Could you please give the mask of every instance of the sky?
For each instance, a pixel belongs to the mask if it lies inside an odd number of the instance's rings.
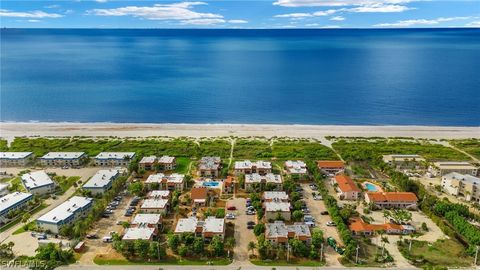
[[[199,1],[159,1],[89,0],[35,1],[13,0],[1,0],[0,5],[0,26],[11,28],[135,28],[252,28],[393,28],[480,27],[480,0],[329,0],[257,0],[241,1],[231,0]]]

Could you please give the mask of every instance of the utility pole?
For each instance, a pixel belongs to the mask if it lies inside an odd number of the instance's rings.
[[[476,248],[476,252],[475,256],[474,265],[477,265],[478,254],[479,252],[480,246],[477,246]]]
[[[323,259],[323,250],[324,244],[322,241],[321,245],[320,256],[320,261],[324,260]]]
[[[356,252],[356,256],[355,263],[358,264],[358,259],[359,247],[360,249],[359,245],[357,245]]]
[[[289,254],[290,248],[289,243],[287,240],[287,263],[289,260]]]

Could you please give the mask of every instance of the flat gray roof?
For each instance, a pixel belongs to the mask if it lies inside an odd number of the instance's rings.
[[[50,160],[59,159],[77,159],[81,157],[86,154],[83,152],[50,152],[40,158],[43,159],[52,159]]]
[[[7,210],[21,202],[25,200],[29,200],[29,199],[33,198],[33,195],[29,193],[18,192],[14,192],[6,195],[0,198],[0,213],[2,213],[2,215],[5,210]]]
[[[56,224],[74,215],[76,211],[85,207],[93,201],[93,199],[86,197],[74,196],[69,199],[53,209],[44,215],[37,219],[37,221]]]
[[[33,152],[0,152],[0,159],[9,159],[13,160],[18,159],[23,159],[33,154],[31,153]]]
[[[127,158],[131,159],[135,156],[135,152],[101,152],[94,158],[97,159],[103,159],[107,160],[111,159],[122,160],[126,158],[124,157],[129,157]]]
[[[37,171],[29,173],[24,174],[21,176],[24,186],[29,190],[38,188],[54,184],[53,180],[48,176],[46,172],[42,170],[43,171]]]
[[[95,175],[90,178],[87,183],[84,184],[83,188],[102,188],[106,186],[114,179],[119,175],[119,171],[114,169],[110,169],[112,170],[99,170]]]

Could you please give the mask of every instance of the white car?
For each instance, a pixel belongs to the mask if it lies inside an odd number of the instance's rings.
[[[235,215],[231,213],[227,213],[229,214],[226,214],[225,218],[228,219],[235,219]]]
[[[106,243],[108,243],[113,241],[113,238],[110,236],[106,236],[102,238],[102,241]]]

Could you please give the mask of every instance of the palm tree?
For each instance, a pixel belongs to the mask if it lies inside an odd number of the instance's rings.
[[[227,238],[224,245],[227,250],[228,254],[228,257],[230,257],[230,253],[233,249],[235,245],[235,238],[229,237],[231,238]]]
[[[410,234],[410,239],[409,248],[409,252],[410,254],[411,250],[413,239],[417,237],[419,235],[414,234]]]
[[[389,243],[388,237],[383,237],[382,235],[381,240],[382,244],[383,242],[382,249],[382,257],[384,256],[385,246],[386,243]]]
[[[257,246],[256,246],[255,242],[251,241],[248,243],[248,251],[251,251],[252,253],[253,256],[254,254],[254,250],[255,250]]]

